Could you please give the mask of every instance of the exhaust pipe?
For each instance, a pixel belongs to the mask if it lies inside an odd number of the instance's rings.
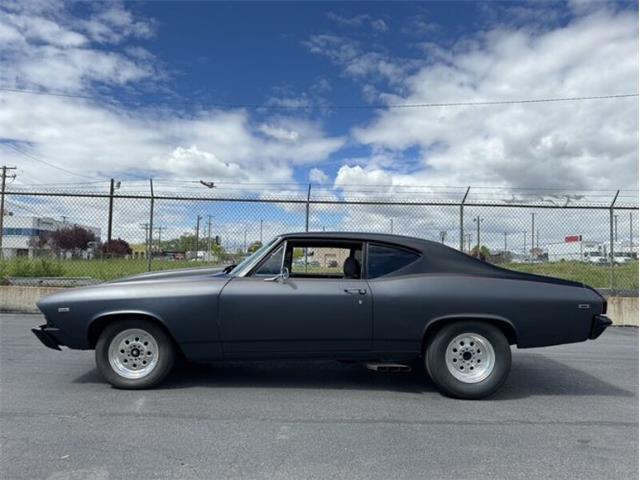
[[[409,365],[392,363],[366,363],[365,365],[367,369],[378,372],[387,373],[410,372],[412,370]]]

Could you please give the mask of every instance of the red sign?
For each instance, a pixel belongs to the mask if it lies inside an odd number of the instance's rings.
[[[578,242],[582,241],[582,235],[573,235],[571,236],[566,236],[565,239],[565,243]]]

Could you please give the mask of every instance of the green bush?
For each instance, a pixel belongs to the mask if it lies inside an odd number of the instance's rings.
[[[39,259],[15,258],[0,262],[0,274],[3,278],[10,277],[55,277],[64,276],[66,272],[65,268],[60,261],[43,258]]]

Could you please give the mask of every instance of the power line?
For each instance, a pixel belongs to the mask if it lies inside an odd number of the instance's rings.
[[[3,143],[5,144],[2,144],[10,148],[26,157],[39,162],[66,173],[77,176],[82,178],[86,178],[92,180],[96,180],[96,177],[91,177],[71,171],[66,169],[39,158],[29,153],[24,151],[12,144]]]
[[[639,97],[639,93],[626,93],[592,96],[556,97],[525,99],[450,102],[424,103],[375,104],[340,104],[318,105],[282,105],[247,103],[226,103],[214,102],[209,105],[218,108],[237,108],[283,110],[341,110],[348,109],[352,110],[385,109],[407,109],[470,106],[483,106],[517,104],[526,104],[581,101]],[[94,100],[102,97],[59,92],[6,88],[0,87],[0,91],[12,93],[29,94]]]

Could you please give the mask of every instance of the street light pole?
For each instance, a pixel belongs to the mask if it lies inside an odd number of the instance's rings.
[[[480,225],[482,220],[480,216],[478,215],[474,220],[474,221],[477,225],[477,248],[476,255],[479,259],[480,257],[480,249],[481,245],[480,238]]]
[[[534,253],[534,249],[535,245],[534,246],[535,236],[535,214],[533,211],[531,214],[531,243],[530,258],[530,262],[533,262]]]
[[[200,223],[202,216],[198,214],[197,219],[196,227],[195,246],[195,256],[196,260],[198,259],[199,243]]]

